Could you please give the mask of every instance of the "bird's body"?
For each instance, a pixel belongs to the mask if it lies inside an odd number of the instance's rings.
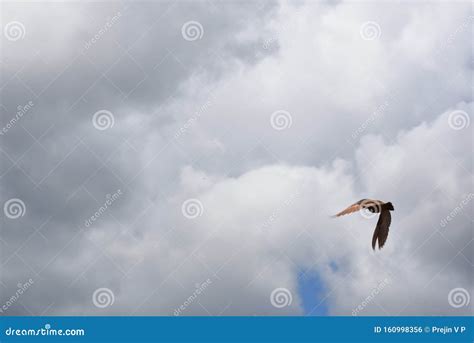
[[[372,242],[372,247],[375,251],[375,247],[377,240],[379,249],[383,247],[387,239],[389,231],[389,227],[391,223],[391,216],[390,211],[394,211],[394,208],[391,202],[384,202],[380,200],[366,199],[361,199],[361,200],[351,205],[342,211],[335,215],[335,217],[339,217],[348,214],[365,209],[369,210],[372,213],[380,213],[378,221],[373,235]]]

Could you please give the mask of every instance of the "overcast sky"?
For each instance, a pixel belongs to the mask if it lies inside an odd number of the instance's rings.
[[[0,309],[10,315],[472,315],[474,246],[473,239],[473,71],[472,32],[474,19],[471,2],[352,2],[340,1],[282,2],[204,1],[197,3],[177,1],[2,3],[0,106],[1,115],[0,184],[1,224],[0,247]],[[336,219],[329,217],[363,197],[393,202],[392,224],[385,248],[373,252],[370,240],[378,217],[356,214]]]

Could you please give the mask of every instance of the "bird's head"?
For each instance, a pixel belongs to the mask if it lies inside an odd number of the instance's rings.
[[[373,204],[375,205],[371,205],[366,208],[372,213],[376,213],[380,212],[380,209],[376,206],[378,205]]]

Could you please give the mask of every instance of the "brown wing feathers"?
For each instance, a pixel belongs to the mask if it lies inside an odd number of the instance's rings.
[[[360,210],[360,205],[358,204],[354,204],[352,205],[340,212],[335,215],[335,217],[338,217],[355,212]]]
[[[336,214],[334,217],[338,217],[355,212],[360,210],[361,208],[361,203],[362,203],[367,200],[365,199],[363,199],[351,205],[342,211]]]
[[[389,210],[383,210],[379,216],[379,218],[375,229],[374,232],[372,240],[372,248],[375,250],[376,241],[378,240],[378,246],[380,250],[384,245],[387,239],[389,231],[389,227],[391,223],[391,215]]]

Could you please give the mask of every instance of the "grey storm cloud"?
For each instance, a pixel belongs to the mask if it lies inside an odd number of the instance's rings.
[[[2,206],[14,198],[24,202],[22,217],[12,219],[7,210],[2,213],[0,306],[10,302],[5,314],[99,315],[108,314],[174,315],[181,305],[180,315],[303,315],[297,279],[299,269],[317,273],[327,291],[320,300],[332,315],[349,315],[361,305],[358,315],[463,315],[471,313],[469,305],[458,308],[449,305],[448,293],[459,286],[473,295],[472,270],[472,195],[472,10],[469,3],[392,4],[302,2],[294,6],[286,2],[168,2],[2,3],[0,199]],[[336,221],[328,217],[349,203],[367,196],[393,201],[396,209],[387,246],[374,254],[369,244],[374,222],[356,214]],[[284,308],[272,307],[271,294],[276,288],[287,288],[294,300]],[[16,301],[10,301],[19,285],[31,279],[35,281]],[[95,297],[102,288],[111,291],[102,298]],[[18,35],[5,29],[15,23]],[[378,294],[366,301],[375,288]]]

